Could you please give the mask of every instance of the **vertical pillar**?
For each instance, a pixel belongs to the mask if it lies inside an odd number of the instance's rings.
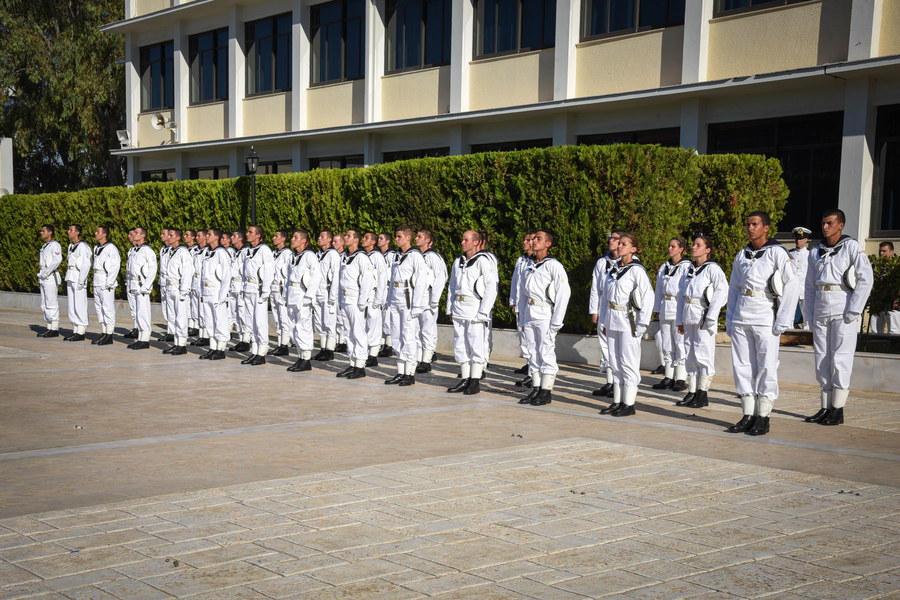
[[[685,7],[685,16],[682,67],[682,83],[694,83],[706,81],[707,77],[709,37],[709,23],[713,15],[714,0],[686,0]]]
[[[309,159],[306,142],[299,141],[294,143],[291,148],[292,168],[292,172],[304,172],[309,170]]]
[[[848,61],[864,60],[878,55],[883,6],[883,0],[852,0],[848,54]]]
[[[698,98],[683,101],[681,107],[680,136],[680,145],[684,148],[694,148],[698,153],[703,154],[707,153],[707,135],[708,131],[705,113],[705,101]]]
[[[366,133],[363,140],[364,146],[363,150],[364,158],[364,165],[369,166],[381,162],[381,142],[379,134],[370,133]]]
[[[385,26],[383,16],[385,9],[384,0],[372,0],[367,2],[365,20],[366,31],[365,74],[365,91],[364,122],[369,123],[381,120],[381,112],[382,103],[381,99],[382,81],[385,69]]]
[[[873,83],[871,79],[849,79],[846,85],[844,111],[838,208],[845,212],[847,218],[844,233],[863,241],[870,235],[871,225],[874,161],[874,145],[876,118],[877,112],[872,99]]]
[[[581,13],[579,0],[557,0],[555,45],[554,56],[554,83],[553,100],[562,100],[575,97],[576,92],[576,45],[579,39],[579,26]]]
[[[190,76],[188,64],[188,56],[189,52],[187,38],[183,33],[182,22],[178,20],[173,29],[173,59],[174,93],[173,121],[177,124],[177,129],[171,139],[185,142],[190,140],[189,127],[187,120],[187,109],[190,102]],[[183,179],[179,175],[178,179]]]
[[[244,47],[245,37],[245,29],[240,19],[241,14],[239,6],[234,6],[230,9],[229,18],[229,42],[228,47],[229,91],[228,114],[228,129],[226,133],[227,137],[239,137],[243,135],[243,102],[246,92],[246,75]]]
[[[300,131],[307,128],[307,91],[310,81],[310,52],[309,19],[303,19],[302,15],[308,14],[308,2],[303,1],[293,13],[292,34],[292,95],[291,122],[293,131]]]
[[[470,66],[473,56],[474,14],[474,8],[471,0],[452,0],[451,49],[450,98],[450,113],[457,113],[469,111],[469,86]]]
[[[576,138],[572,130],[572,123],[573,117],[567,113],[554,116],[553,121],[553,146],[568,145],[574,145],[576,142]]]
[[[452,126],[449,131],[449,138],[448,143],[450,155],[462,155],[470,153],[471,146],[468,141],[468,133],[466,125],[457,124]]]

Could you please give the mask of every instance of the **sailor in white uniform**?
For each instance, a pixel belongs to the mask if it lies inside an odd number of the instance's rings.
[[[232,261],[231,278],[231,285],[229,293],[229,300],[230,320],[238,337],[237,343],[228,350],[236,352],[248,352],[251,348],[252,327],[249,322],[249,316],[244,295],[244,264],[249,248],[246,244],[246,234],[238,229],[231,234],[232,252],[230,253]]]
[[[604,379],[604,385],[591,393],[593,396],[613,398],[614,392],[614,385],[613,376],[609,361],[609,353],[607,335],[603,326],[599,319],[599,314],[607,308],[604,293],[609,271],[618,263],[618,244],[622,230],[615,230],[609,233],[608,250],[598,260],[594,267],[591,280],[591,287],[589,299],[589,312],[593,322],[597,327],[600,355],[600,372]]]
[[[157,275],[158,263],[156,254],[147,242],[147,231],[142,227],[135,227],[132,232],[132,239],[133,247],[129,253],[126,268],[126,280],[129,294],[133,301],[134,324],[137,331],[134,342],[128,345],[128,349],[139,350],[150,348],[149,342],[152,326],[150,294]]]
[[[309,233],[304,230],[294,230],[291,239],[291,248],[294,252],[289,266],[285,289],[285,302],[288,309],[288,320],[291,325],[291,335],[298,354],[298,360],[286,370],[292,372],[299,372],[312,370],[310,361],[314,344],[313,321],[313,314],[316,308],[316,298],[320,289],[321,272],[319,259],[314,251],[309,248]]]
[[[428,308],[419,315],[419,322],[421,349],[416,373],[423,373],[430,372],[437,344],[437,316],[441,297],[448,278],[448,274],[446,264],[443,258],[434,248],[434,236],[430,230],[423,229],[417,232],[415,238],[415,245],[422,254],[428,270],[427,281]]]
[[[530,404],[534,406],[549,404],[552,400],[552,391],[558,371],[555,345],[557,333],[562,327],[571,293],[567,274],[564,267],[550,252],[555,240],[552,234],[544,230],[537,230],[531,239],[534,260],[525,273],[525,336],[529,346],[529,370],[532,382],[532,392],[520,400],[519,404]]]
[[[166,227],[162,229],[159,236],[162,243],[159,251],[158,266],[158,279],[160,294],[160,306],[163,319],[166,323],[167,332],[160,338],[165,342],[173,342],[173,334],[168,328],[168,324],[170,320],[168,313],[168,309],[166,276],[168,260],[171,254],[170,242],[171,232],[171,228]]]
[[[256,224],[248,228],[246,236],[250,247],[246,251],[243,274],[244,287],[243,291],[249,325],[252,333],[250,355],[240,363],[255,366],[265,364],[269,341],[269,321],[268,302],[274,276],[274,257],[271,248],[263,241],[264,237],[262,228]]]
[[[198,229],[195,233],[196,245],[190,247],[194,263],[194,275],[192,283],[190,302],[191,306],[191,320],[194,324],[189,326],[197,330],[197,338],[191,345],[203,347],[208,346],[210,335],[206,330],[205,315],[202,297],[201,280],[203,264],[207,257],[207,245],[208,229]]]
[[[378,356],[383,346],[384,315],[387,298],[389,270],[385,257],[377,247],[378,237],[374,232],[366,232],[361,241],[361,245],[372,265],[374,270],[373,285],[373,296],[371,308],[366,315],[366,328],[368,348],[368,355],[365,367],[378,366]]]
[[[808,247],[809,237],[812,231],[804,227],[800,226],[792,229],[792,233],[795,240],[795,247],[788,251],[798,279],[801,283],[799,302],[796,309],[794,319],[794,327],[797,329],[809,329],[809,322],[805,312],[805,283],[809,260],[810,251]]]
[[[116,246],[109,241],[109,228],[105,226],[97,226],[94,236],[98,244],[94,249],[93,268],[93,285],[95,310],[101,329],[101,336],[91,342],[102,346],[112,344],[116,317],[115,312],[115,291],[118,277],[121,266],[121,256]]]
[[[349,356],[349,366],[335,376],[350,379],[358,379],[366,376],[365,366],[368,358],[369,347],[366,326],[366,315],[372,308],[374,293],[375,270],[365,251],[360,248],[361,234],[358,230],[349,229],[343,237],[347,254],[342,260],[339,276],[339,304],[344,315],[347,334],[347,352]]]
[[[676,325],[684,337],[686,352],[685,356],[687,372],[691,386],[687,398],[675,404],[696,408],[708,407],[708,393],[715,370],[715,344],[719,315],[728,298],[728,281],[720,266],[710,258],[714,248],[710,237],[698,236],[694,241],[691,251],[694,261],[680,285],[677,297]]]
[[[726,331],[731,338],[734,381],[740,399],[743,417],[726,430],[732,433],[745,433],[749,435],[765,435],[770,430],[769,416],[779,393],[777,374],[780,336],[792,323],[799,292],[799,282],[786,250],[780,242],[768,238],[770,220],[767,212],[755,211],[748,214],[746,227],[749,243],[737,254],[732,267],[726,316]]]
[[[190,311],[190,302],[189,298],[193,276],[193,258],[189,250],[181,244],[183,234],[180,229],[169,229],[169,255],[167,260],[165,276],[167,291],[167,313],[169,320],[169,328],[173,333],[173,345],[165,349],[163,353],[173,355],[182,355],[187,353],[188,326]]]
[[[221,360],[225,358],[225,352],[230,336],[230,317],[228,304],[232,278],[232,258],[227,249],[221,246],[222,232],[214,227],[207,231],[207,242],[206,257],[202,263],[201,284],[201,296],[204,321],[209,338],[209,351],[198,358],[209,360]]]
[[[511,280],[509,300],[509,305],[516,317],[517,336],[521,355],[525,360],[524,366],[515,370],[514,373],[528,375],[528,346],[525,342],[523,317],[524,313],[524,308],[521,303],[525,296],[523,292],[524,282],[524,272],[532,261],[531,254],[531,242],[534,232],[530,231],[523,236],[523,254],[516,259]],[[530,384],[530,378],[527,383]],[[525,383],[524,379],[521,383]]]
[[[289,346],[291,339],[291,325],[288,318],[286,305],[284,299],[284,287],[287,277],[287,273],[292,257],[292,250],[286,246],[289,233],[284,230],[277,230],[273,236],[272,240],[275,247],[274,253],[274,276],[270,298],[271,308],[277,339],[276,347],[268,352],[273,356],[285,356],[289,354]]]
[[[392,332],[395,327],[394,322],[396,319],[396,312],[392,309],[390,300],[391,294],[391,289],[388,285],[388,288],[385,299],[382,317],[382,329],[383,341],[380,349],[378,353],[378,357],[389,357],[394,353]],[[378,233],[378,240],[377,245],[383,257],[387,271],[387,278],[389,281],[394,264],[399,257],[399,253],[390,247],[392,240],[392,235],[386,232]]]
[[[341,258],[339,253],[333,246],[334,234],[330,231],[324,230],[319,233],[317,241],[319,248],[317,254],[320,264],[321,277],[316,302],[316,310],[314,314],[314,324],[320,339],[320,351],[313,360],[328,361],[333,359],[338,337],[337,322],[339,271]]]
[[[42,226],[40,236],[43,243],[39,256],[39,270],[37,276],[40,288],[42,313],[48,329],[36,335],[40,337],[49,338],[59,336],[59,325],[60,313],[58,301],[58,290],[61,280],[58,269],[62,261],[61,246],[53,237],[56,230],[53,225],[47,224]]]
[[[687,389],[687,372],[685,368],[685,339],[676,324],[679,292],[683,279],[691,265],[691,261],[684,257],[686,243],[684,239],[677,237],[669,240],[668,249],[669,259],[660,266],[656,279],[654,312],[658,313],[659,323],[659,330],[656,335],[663,358],[664,372],[664,379],[651,387],[654,389],[670,389],[677,392]]]
[[[415,382],[415,370],[417,366],[421,342],[419,335],[419,315],[430,307],[428,294],[427,267],[421,253],[413,244],[413,230],[409,227],[400,227],[395,232],[395,242],[398,248],[399,255],[393,267],[390,280],[390,302],[397,316],[393,326],[392,337],[397,355],[397,373],[384,382],[389,385],[412,386]]]
[[[848,398],[859,323],[874,282],[873,270],[865,250],[857,240],[843,234],[846,217],[842,210],[834,209],[825,212],[822,219],[823,240],[810,252],[805,288],[806,313],[811,323],[817,382],[820,386],[820,411],[804,420],[830,426],[844,423],[844,408]]]
[[[599,412],[617,417],[634,415],[637,392],[640,379],[641,339],[649,324],[653,308],[654,293],[644,266],[637,257],[640,250],[636,236],[629,232],[620,232],[618,243],[619,262],[608,272],[604,293],[604,303],[599,316],[600,326],[604,327],[608,342],[609,358],[614,380],[613,403]]]
[[[486,251],[479,251],[480,233],[471,230],[464,232],[461,241],[462,254],[454,260],[451,270],[446,307],[446,313],[452,318],[454,333],[454,359],[461,367],[461,381],[446,390],[451,393],[463,393],[468,396],[480,393],[480,380],[488,360],[489,350],[489,331],[491,327],[491,313],[497,294],[499,278],[495,263],[488,258]]]
[[[83,228],[79,225],[71,225],[66,232],[71,242],[68,247],[66,281],[67,287],[69,319],[73,326],[73,333],[65,338],[65,341],[84,341],[86,328],[89,323],[87,300],[87,281],[91,266],[92,258],[92,252],[89,245],[80,239]]]

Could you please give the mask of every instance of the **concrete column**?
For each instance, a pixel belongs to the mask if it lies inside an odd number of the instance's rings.
[[[180,181],[189,179],[189,169],[186,163],[186,153],[182,152],[175,152],[172,157],[175,170],[175,179]]]
[[[848,80],[845,93],[841,166],[838,207],[845,212],[847,221],[845,226],[844,233],[863,241],[870,235],[872,203],[876,110],[873,100],[874,81],[867,79]]]
[[[229,175],[233,177],[244,176],[246,168],[244,162],[244,149],[241,145],[228,150],[228,156]],[[247,148],[249,152],[249,145]]]
[[[132,18],[136,16],[136,0],[125,0],[124,13],[124,17],[126,20]]]
[[[128,156],[126,160],[126,168],[127,172],[126,177],[126,186],[132,186],[137,183],[141,183],[140,166],[140,157]]]
[[[190,140],[189,127],[187,120],[187,109],[190,102],[190,75],[188,61],[189,50],[187,37],[183,34],[182,21],[177,21],[173,29],[173,63],[174,85],[174,96],[173,121],[177,124],[177,129],[170,132],[172,141],[179,141],[184,142]],[[179,175],[178,179],[182,179]]]
[[[695,83],[707,80],[708,53],[709,39],[709,23],[713,16],[714,0],[686,0],[685,7],[685,16],[682,69],[682,83]]]
[[[140,145],[138,133],[138,115],[141,109],[139,64],[140,58],[139,48],[135,47],[134,37],[132,33],[126,33],[125,38],[125,61],[124,65],[125,77],[125,86],[126,120],[125,127],[129,132],[132,146],[136,147]],[[129,178],[132,171],[129,167]]]
[[[363,140],[364,146],[363,150],[364,158],[364,165],[369,166],[382,162],[381,143],[380,136],[373,133],[366,133]]]
[[[292,40],[291,47],[292,51],[291,108],[291,131],[300,131],[306,128],[307,90],[309,83],[309,57],[310,47],[308,31],[304,29],[304,20],[301,16],[308,13],[307,2],[302,2],[299,10],[293,10],[292,32],[291,36]]]
[[[553,146],[568,145],[572,145],[576,144],[576,137],[572,129],[573,117],[567,113],[553,116]]]
[[[364,120],[368,123],[380,121],[382,117],[382,80],[385,70],[385,24],[382,16],[385,10],[384,0],[374,0],[367,2],[365,20],[366,31],[365,76],[365,84],[366,90],[364,112]]]
[[[296,142],[291,146],[292,171],[297,172],[304,172],[309,170],[309,159],[306,142]]]
[[[9,137],[0,137],[0,188],[6,192],[0,192],[0,196],[6,193],[12,194],[15,193],[14,181],[13,158],[13,138]]]
[[[450,128],[448,142],[450,155],[462,155],[470,153],[471,146],[468,141],[468,133],[466,125],[455,125]]]
[[[229,18],[229,43],[228,47],[229,75],[228,128],[226,137],[239,137],[243,135],[243,102],[246,92],[246,76],[244,48],[245,29],[241,20],[241,15],[239,6],[234,6],[230,9]]]
[[[705,101],[698,98],[683,101],[681,107],[680,136],[680,145],[685,148],[694,148],[699,153],[704,155],[707,151],[707,141],[708,127],[706,122],[705,109]]]
[[[555,48],[554,53],[554,87],[553,100],[562,100],[574,97],[576,92],[576,45],[580,38],[579,31],[581,11],[581,4],[579,0],[557,0]]]
[[[452,0],[451,51],[450,98],[450,113],[457,113],[469,111],[469,83],[470,63],[473,57],[474,8],[471,0]]]
[[[877,56],[879,45],[883,6],[883,0],[852,0],[848,56],[848,61],[863,60]]]

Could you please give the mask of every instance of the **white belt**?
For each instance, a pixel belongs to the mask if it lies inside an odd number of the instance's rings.
[[[194,279],[199,279],[200,277],[200,275],[196,273],[193,276]]]
[[[538,300],[530,299],[528,301],[528,305],[532,306],[545,307],[551,306],[551,303]]]
[[[252,283],[254,284],[259,282],[254,278],[250,277],[249,277],[246,279],[246,283]]]
[[[480,300],[472,296],[467,296],[459,295],[457,296],[456,297],[456,301],[463,302],[477,302]]]
[[[700,300],[698,299],[694,299],[690,297],[685,296],[684,299],[685,303],[690,304],[700,304]]]
[[[298,281],[292,281],[290,284],[291,287],[303,287],[303,286],[302,282]]]
[[[178,280],[174,280],[168,279],[167,281],[167,285],[173,286],[174,285],[178,285],[179,283],[179,281]]]
[[[341,290],[342,295],[346,297],[358,297],[358,294],[359,295],[357,291],[347,290]]]
[[[624,305],[620,305],[610,301],[608,303],[609,308],[613,310],[622,311],[627,311],[628,307]]]
[[[816,284],[817,289],[824,291],[846,291],[845,287],[839,284]]]
[[[742,291],[742,295],[749,297],[766,297],[766,294],[764,292],[751,289],[746,289]]]
[[[232,277],[231,280],[233,282],[240,282],[242,281],[241,277]]]
[[[667,294],[664,294],[664,298],[668,301],[675,300],[676,298],[675,296]]]
[[[393,287],[398,288],[408,288],[409,284],[406,282],[393,282]]]

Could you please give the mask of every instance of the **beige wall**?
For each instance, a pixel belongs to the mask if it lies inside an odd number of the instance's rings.
[[[155,130],[152,124],[156,114],[162,114],[168,120],[172,120],[173,110],[161,110],[161,111],[142,113],[138,114],[138,147],[147,147],[158,146],[171,141],[171,133],[168,129]]]
[[[134,17],[158,11],[175,5],[175,0],[135,0],[135,12]]]
[[[227,116],[227,102],[216,102],[214,103],[188,107],[187,112],[188,126],[186,130],[188,139],[183,139],[184,143],[226,138],[228,114]]]
[[[472,62],[470,70],[470,109],[475,110],[531,104],[553,99],[553,78],[554,52],[552,49]]]
[[[430,116],[447,113],[449,108],[450,96],[450,66],[439,67],[387,76],[382,79],[382,111],[381,120],[392,120]]]
[[[900,1],[896,0],[884,0],[879,45],[879,55],[884,56],[900,54]]]
[[[851,0],[814,0],[810,2],[716,19],[710,24],[708,79],[712,80],[794,69],[847,60]]]
[[[307,129],[315,129],[349,125],[364,122],[365,90],[365,80],[360,80],[311,88],[307,92]]]
[[[243,135],[247,136],[280,133],[290,131],[291,115],[291,92],[285,92],[243,99]]]
[[[610,38],[579,44],[576,49],[576,96],[582,97],[629,91],[642,90],[681,83],[682,52],[684,27],[674,27],[620,37]]]

